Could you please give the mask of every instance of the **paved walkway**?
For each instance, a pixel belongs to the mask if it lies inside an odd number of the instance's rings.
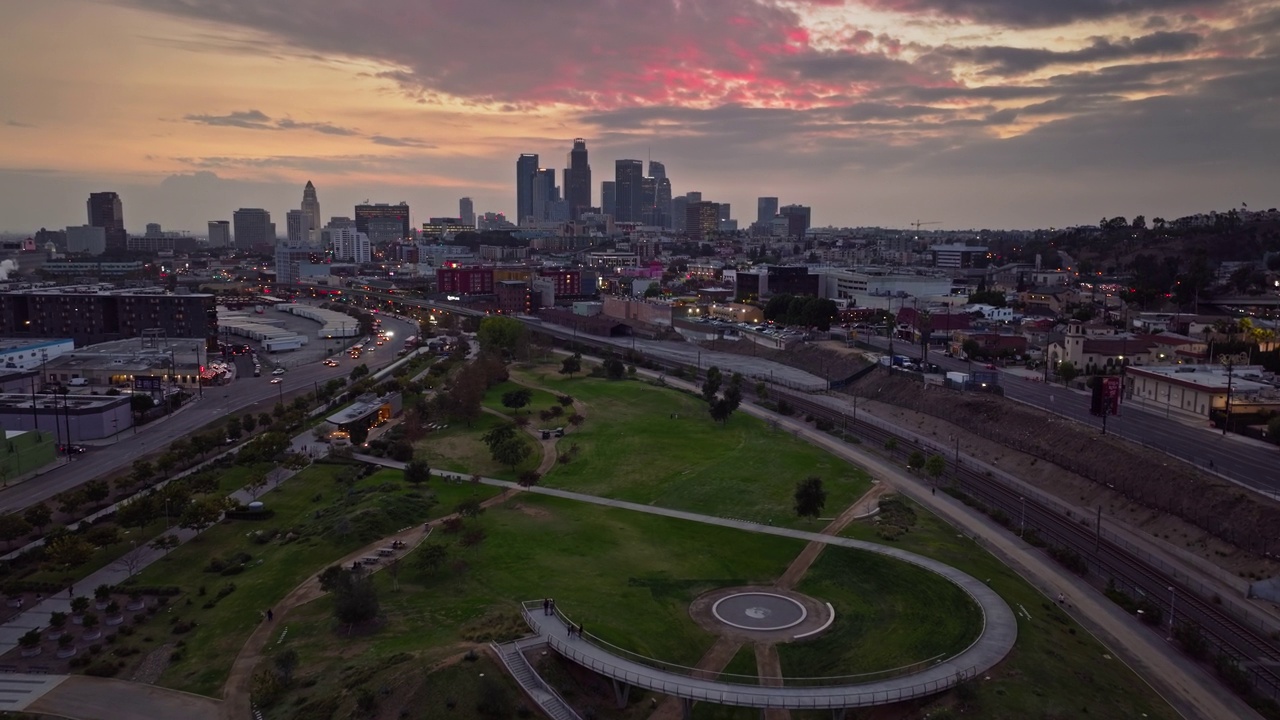
[[[78,676],[49,676],[64,680],[34,700],[25,708],[26,712],[79,720],[152,720],[178,718],[185,720],[217,720],[219,702],[211,698],[144,684],[119,680]],[[41,676],[20,676],[29,679]]]
[[[561,654],[605,676],[633,685],[678,697],[721,704],[762,708],[774,707],[834,709],[871,706],[937,693],[1000,662],[1012,648],[1017,634],[1017,621],[1008,605],[984,583],[948,565],[892,547],[851,539],[718,517],[600,497],[535,485],[526,492],[676,519],[866,551],[884,555],[942,575],[970,595],[979,606],[985,619],[981,637],[961,654],[911,675],[846,686],[765,688],[716,682],[661,670],[619,656],[591,642],[567,636],[564,621],[536,613],[525,613],[531,627]],[[405,464],[381,458],[356,454],[358,460],[401,469]],[[515,483],[482,477],[481,483],[512,489],[519,488]],[[470,477],[459,473],[437,472],[439,476],[464,480]]]

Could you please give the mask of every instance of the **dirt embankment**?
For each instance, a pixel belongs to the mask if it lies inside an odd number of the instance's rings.
[[[1221,479],[1201,473],[1196,468],[1161,453],[1097,433],[1094,429],[996,396],[961,393],[876,371],[846,390],[870,401],[867,409],[943,443],[958,434],[965,453],[1001,467],[1069,503],[1089,507],[1102,507],[1107,516],[1212,561],[1215,565],[1247,577],[1269,577],[1280,569],[1264,555],[1280,552],[1280,543],[1267,541],[1280,533],[1280,504]]]
[[[833,381],[845,379],[870,364],[855,351],[841,352],[834,349],[810,343],[803,344],[791,350],[779,350],[758,346],[748,341],[718,340],[699,344],[703,347],[717,351],[739,355],[759,357],[802,370],[821,378],[825,378]]]

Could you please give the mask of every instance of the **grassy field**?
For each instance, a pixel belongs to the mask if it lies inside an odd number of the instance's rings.
[[[524,471],[537,468],[542,459],[542,448],[530,438],[525,438],[533,453],[515,471],[493,460],[489,449],[480,438],[491,429],[508,422],[501,417],[485,412],[468,428],[465,424],[451,423],[446,429],[433,432],[415,445],[415,456],[426,460],[432,468],[461,473],[474,474],[510,480],[514,480]],[[493,398],[492,390],[486,397],[486,403]],[[501,407],[500,400],[496,404]]]
[[[870,487],[867,476],[855,467],[739,411],[724,426],[711,421],[704,401],[686,394],[633,381],[608,381],[592,378],[566,378],[547,365],[512,373],[560,394],[568,394],[581,401],[586,422],[559,441],[557,452],[573,456],[569,464],[559,464],[543,478],[542,485],[624,500],[810,530],[821,529],[824,521],[797,519],[792,508],[795,483],[813,474],[822,478],[828,493],[825,515],[832,516],[854,502]]]
[[[995,557],[917,504],[905,501],[916,512],[917,524],[892,545],[939,560],[986,581],[1016,612],[1019,628],[1017,644],[1005,662],[989,673],[990,680],[975,684],[973,702],[980,711],[972,715],[992,720],[1082,717],[1173,719],[1179,717],[1147,684],[1051,602]],[[873,542],[880,541],[870,523],[854,523],[842,534]],[[935,625],[946,620],[940,617],[930,622]]]
[[[556,395],[541,389],[533,388],[528,388],[515,382],[507,381],[496,386],[488,391],[482,404],[486,407],[510,417],[518,415],[531,417],[531,423],[540,428],[541,422],[538,416],[539,412],[553,406],[560,407]],[[531,401],[528,405],[518,410],[513,410],[504,406],[501,401],[504,393],[520,389],[529,389],[531,393]],[[566,408],[565,417],[573,412],[572,408]],[[565,424],[563,419],[557,422],[561,425]]]
[[[829,631],[812,640],[779,645],[778,650],[784,677],[829,677],[862,674],[907,666],[941,656],[947,657],[968,646],[981,633],[982,619],[979,609],[963,591],[940,576],[923,569],[871,553],[844,551],[826,547],[796,590],[832,603],[837,616]]]
[[[399,471],[379,471],[347,488],[335,481],[347,468],[340,465],[315,465],[260,497],[277,515],[262,523],[225,522],[172,552],[168,557],[139,573],[134,582],[139,586],[176,585],[184,590],[168,611],[174,622],[195,621],[196,628],[171,640],[185,643],[178,661],[172,664],[161,679],[163,685],[200,694],[217,695],[234,658],[264,612],[310,575],[355,549],[406,526],[448,513],[464,497],[486,498],[496,493],[496,489],[468,484],[452,485],[434,483],[415,494],[400,482]],[[207,570],[213,557],[227,559],[240,551],[252,556],[242,572],[227,576]],[[277,538],[259,545],[252,537],[255,532],[280,531]],[[228,586],[235,588],[209,608],[204,607]],[[155,645],[168,639],[152,638]]]

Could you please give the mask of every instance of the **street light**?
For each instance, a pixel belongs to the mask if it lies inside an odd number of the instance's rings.
[[[1169,640],[1173,639],[1175,616],[1176,588],[1173,586],[1169,586],[1168,589],[1171,593],[1169,630]]]
[[[1025,533],[1025,507],[1026,509],[1025,496],[1021,497],[1020,496],[1021,508],[1020,533],[1020,537],[1024,537]]]

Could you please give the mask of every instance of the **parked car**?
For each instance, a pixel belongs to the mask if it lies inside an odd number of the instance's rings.
[[[271,385],[272,384],[280,384],[284,381],[281,379],[283,378],[275,377],[270,380]]]

